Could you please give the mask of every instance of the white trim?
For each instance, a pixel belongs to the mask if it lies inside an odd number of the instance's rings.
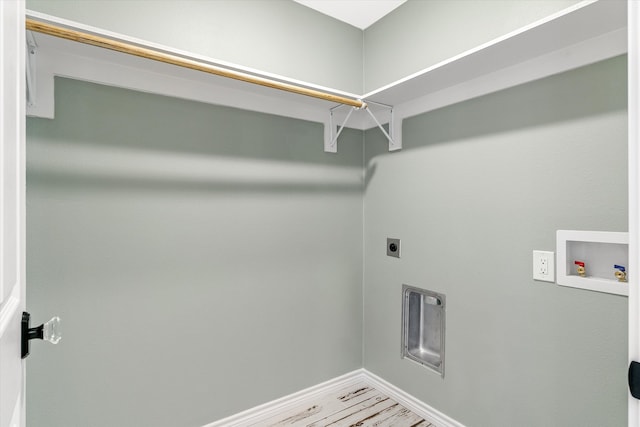
[[[15,284],[12,288],[12,293],[10,294],[0,310],[0,336],[2,336],[9,326],[13,320],[17,317],[15,312],[19,309],[20,301],[20,286]]]
[[[640,123],[640,2],[633,0],[628,0],[628,40],[629,45],[628,64],[628,163],[629,255],[629,271],[628,278],[629,288],[628,311],[628,356],[629,364],[632,360],[640,361],[640,295],[638,273],[640,266],[640,165]],[[640,402],[628,393],[628,427],[634,427],[640,426]]]
[[[263,422],[279,413],[294,408],[303,402],[350,385],[363,382],[381,392],[429,422],[439,427],[465,427],[464,425],[388,382],[380,377],[364,369],[360,369],[286,396],[203,426],[204,427],[246,427]]]
[[[19,398],[16,402],[9,425],[11,427],[19,427],[23,426],[23,399]]]
[[[364,370],[359,369],[316,385],[255,407],[231,416],[203,426],[204,427],[246,427],[260,422],[280,413],[293,408],[303,401],[318,396],[328,393],[339,388],[360,382],[364,379]]]

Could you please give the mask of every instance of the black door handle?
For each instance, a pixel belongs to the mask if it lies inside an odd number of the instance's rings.
[[[21,355],[23,359],[29,355],[30,351],[30,340],[35,339],[42,339],[56,345],[61,339],[60,330],[60,318],[56,316],[47,322],[36,327],[30,329],[30,314],[27,312],[23,312],[22,316],[21,329],[22,340],[21,347]]]

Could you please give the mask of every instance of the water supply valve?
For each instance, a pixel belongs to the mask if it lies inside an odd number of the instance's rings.
[[[616,278],[617,278],[619,282],[627,282],[626,275],[626,269],[624,266],[620,265],[614,265],[614,269],[616,270],[614,274]]]
[[[586,272],[585,263],[581,261],[576,261],[578,260],[574,261],[574,264],[577,265],[577,274],[582,277],[586,277]]]

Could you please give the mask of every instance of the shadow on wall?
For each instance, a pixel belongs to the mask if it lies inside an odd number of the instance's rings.
[[[291,163],[280,161],[220,157],[157,151],[148,152],[138,149],[60,143],[52,144],[48,141],[34,140],[29,141],[30,148],[28,157],[29,183],[46,188],[65,188],[69,190],[98,189],[105,191],[183,192],[188,191],[207,193],[231,192],[235,193],[262,192],[312,193],[316,192],[345,193],[360,193],[362,189],[362,174],[359,166],[350,167],[325,165]]]
[[[362,192],[362,133],[351,130],[344,132],[339,155],[323,153],[324,130],[322,124],[217,106],[59,78],[56,82],[56,120],[29,118],[28,123],[29,152],[27,157],[30,182],[50,186],[62,185],[68,188],[133,189],[165,191],[179,190],[233,192],[271,191],[314,192]]]

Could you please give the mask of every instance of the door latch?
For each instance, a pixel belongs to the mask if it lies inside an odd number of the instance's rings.
[[[22,340],[21,351],[21,355],[23,359],[29,355],[30,351],[30,339],[42,339],[56,345],[61,339],[60,330],[60,318],[56,316],[51,319],[47,322],[36,327],[30,329],[30,313],[24,311],[22,315],[21,330]]]

